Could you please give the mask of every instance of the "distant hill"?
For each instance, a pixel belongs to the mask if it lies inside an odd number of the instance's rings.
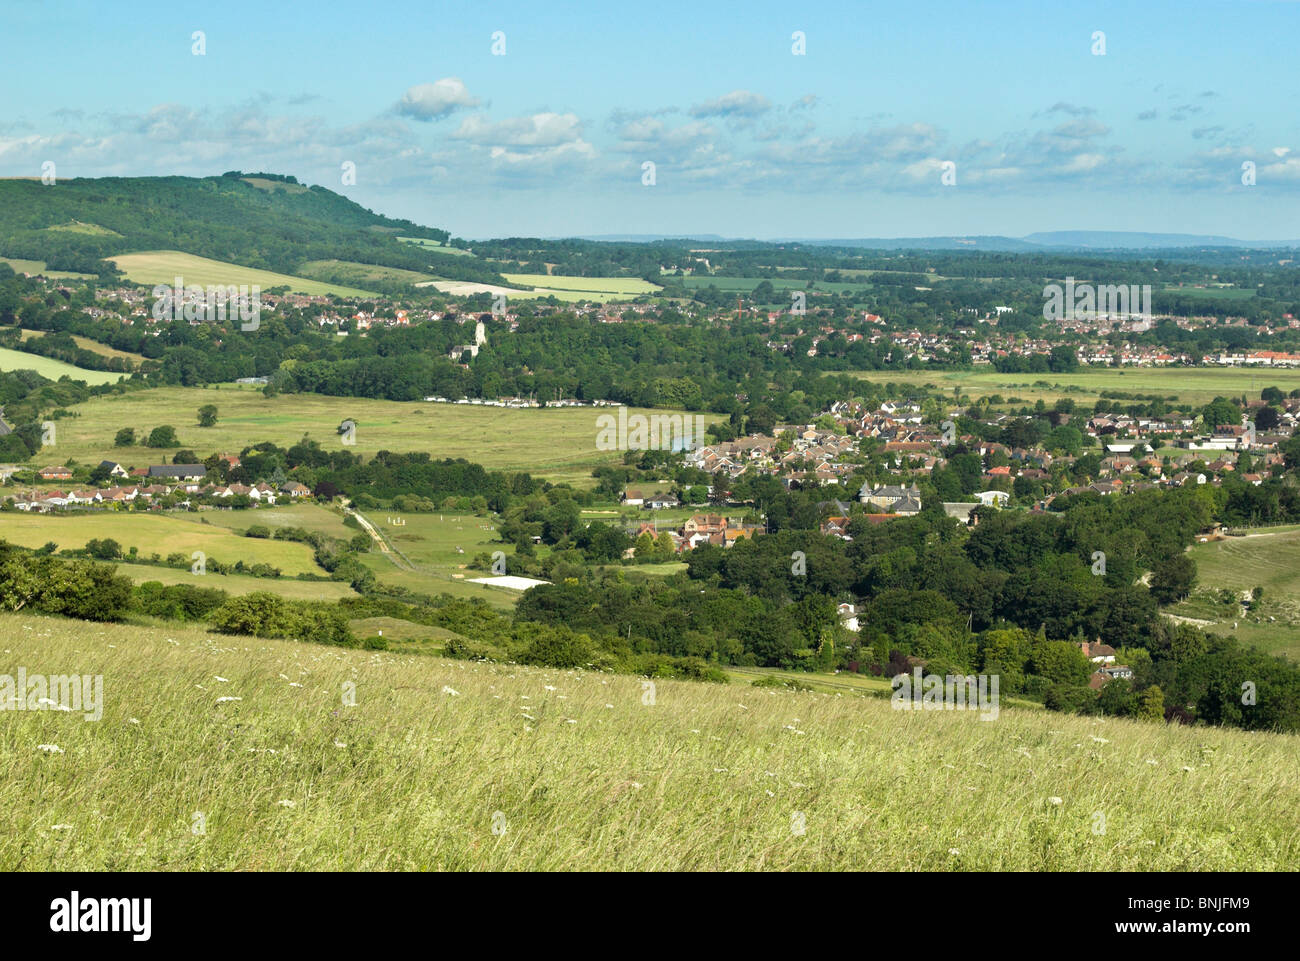
[[[1130,249],[1196,247],[1249,247],[1256,248],[1279,247],[1292,247],[1300,245],[1300,241],[1246,241],[1223,236],[1115,231],[1056,231],[1033,233],[1022,239],[1033,244],[1046,246],[1091,249]]]
[[[299,184],[294,178],[271,174],[246,175],[233,171],[218,177],[81,178],[61,180],[51,187],[32,180],[0,180],[0,256],[45,261],[51,269],[79,271],[112,278],[115,268],[103,258],[143,251],[172,250],[255,269],[293,275],[308,262],[335,261],[395,268],[456,280],[503,283],[495,271],[472,258],[449,256],[433,248],[397,241],[397,236],[447,243],[449,232],[379,215],[324,187]]]
[[[997,235],[903,237],[887,238],[781,238],[765,241],[709,235],[593,235],[576,238],[598,242],[653,243],[687,246],[717,245],[732,249],[790,245],[880,250],[971,250],[993,252],[1057,252],[1107,250],[1142,250],[1205,247],[1233,247],[1259,249],[1280,248],[1300,248],[1300,240],[1257,241],[1210,235],[1079,230],[1068,231],[1036,232],[1020,238]]]

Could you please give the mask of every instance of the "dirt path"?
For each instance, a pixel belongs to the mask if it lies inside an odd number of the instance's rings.
[[[401,569],[413,571],[415,567],[407,558],[394,548],[390,546],[387,540],[363,514],[345,505],[344,512],[356,518],[358,522],[378,545],[382,554]]]

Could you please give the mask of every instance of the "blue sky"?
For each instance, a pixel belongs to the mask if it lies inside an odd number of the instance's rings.
[[[1221,234],[1254,240],[1300,237],[1300,78],[1293,47],[1300,34],[1300,3],[1268,0],[1118,3],[995,2],[821,3],[485,3],[389,2],[345,3],[21,2],[5,0],[0,25],[0,176],[36,176],[52,160],[60,177],[275,171],[333,188],[380,212],[446,228],[460,236],[612,234],[715,234],[763,238],[1024,234],[1038,230],[1092,229]],[[343,163],[356,165],[356,185],[342,185]],[[1255,186],[1242,185],[1244,162],[1255,163]],[[193,55],[193,32],[203,31],[207,52]],[[1105,33],[1105,55],[1094,55],[1094,32]],[[945,161],[954,164],[955,186],[942,183]],[[792,53],[794,32],[805,35],[805,54]],[[654,185],[642,183],[645,162],[654,163]],[[504,56],[492,53],[496,31],[504,34]]]

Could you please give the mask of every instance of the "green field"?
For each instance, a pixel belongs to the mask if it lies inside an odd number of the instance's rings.
[[[870,288],[870,282],[835,282],[799,280],[780,278],[747,278],[705,275],[691,275],[681,278],[673,278],[673,282],[679,282],[688,289],[704,289],[712,286],[721,291],[731,291],[739,293],[748,293],[767,279],[777,291],[797,291],[839,293],[847,291],[852,292]]]
[[[314,503],[287,503],[281,502],[274,506],[258,508],[254,510],[204,512],[201,516],[208,524],[221,527],[241,533],[250,526],[257,525],[274,529],[284,527],[297,527],[338,539],[350,539],[359,529],[344,526],[342,512]],[[183,514],[179,516],[191,517],[194,515]]]
[[[1067,374],[1045,373],[1000,373],[991,370],[969,371],[850,371],[850,375],[875,383],[930,385],[951,396],[956,386],[973,398],[1000,393],[1004,398],[1019,397],[1033,403],[1039,398],[1049,403],[1061,397],[1096,400],[1104,389],[1176,397],[1185,403],[1201,406],[1219,396],[1238,397],[1244,393],[1255,399],[1266,386],[1277,386],[1285,392],[1300,388],[1300,369],[1265,370],[1240,368],[1104,368]]]
[[[1300,867],[1300,835],[1293,829],[1300,796],[1295,737],[1006,709],[990,724],[967,712],[901,712],[879,697],[656,680],[650,699],[642,679],[212,635],[177,625],[148,627],[95,624],[5,613],[0,618],[9,663],[37,673],[103,676],[102,720],[57,710],[0,711],[0,870],[575,870],[1294,871]]]
[[[1225,287],[1209,287],[1205,288],[1168,286],[1161,292],[1212,300],[1242,300],[1253,299],[1256,295],[1256,290],[1247,288]]]
[[[145,359],[142,355],[125,351],[118,350],[102,343],[77,335],[71,335],[73,340],[79,348],[86,350],[104,357],[113,358],[120,358],[138,364]],[[23,329],[20,335],[23,342],[45,336],[45,331]]]
[[[53,279],[94,279],[96,275],[74,272],[48,270],[46,262],[42,261],[0,257],[0,263],[6,263],[17,273],[38,274]]]
[[[498,540],[495,517],[445,513],[420,514],[371,509],[364,514],[399,556],[393,558],[375,549],[363,557],[363,563],[374,572],[381,582],[429,595],[447,593],[457,597],[480,598],[503,611],[513,607],[519,596],[516,592],[469,583],[469,579],[487,576],[487,572],[469,569],[467,565],[476,555],[500,550],[507,554],[507,573],[514,547]],[[393,520],[405,521],[399,527]]]
[[[1191,619],[1208,631],[1232,636],[1244,643],[1300,660],[1300,526],[1256,530],[1245,536],[1193,545],[1188,552],[1196,563],[1198,574],[1196,588],[1189,599],[1169,608],[1169,613]],[[1257,587],[1264,587],[1263,601],[1259,607],[1245,612],[1236,604],[1223,604],[1208,593],[1226,589],[1238,592],[1251,591]]]
[[[324,573],[314,562],[312,548],[302,543],[243,537],[222,526],[201,523],[200,519],[219,512],[144,513],[106,511],[90,513],[46,514],[0,513],[0,538],[27,548],[38,548],[51,541],[63,549],[81,549],[91,539],[110,538],[118,542],[125,554],[133,546],[144,556],[180,553],[188,557],[197,550],[225,565],[243,560],[246,564],[265,563],[277,567],[287,576],[303,573]],[[248,525],[256,522],[256,510],[242,511]]]
[[[337,581],[305,581],[288,577],[274,578],[262,578],[246,575],[206,573],[200,576],[186,570],[137,564],[119,563],[114,566],[136,584],[154,581],[170,586],[180,584],[223,590],[232,595],[243,595],[255,592],[270,592],[291,600],[333,602],[343,598],[360,596],[346,583]]]
[[[127,254],[109,258],[133,283],[148,285],[173,285],[178,276],[187,285],[209,286],[232,285],[258,285],[263,291],[282,286],[288,287],[293,292],[310,295],[334,294],[346,297],[375,297],[373,293],[360,289],[231,264],[172,250],[164,250]]]
[[[384,283],[396,283],[415,284],[433,279],[431,274],[398,268],[336,260],[320,260],[303,263],[298,269],[300,275],[307,278],[330,282],[332,278],[340,278],[350,284],[360,285]]]
[[[66,376],[74,380],[80,380],[92,385],[113,383],[119,380],[123,375],[119,373],[83,369],[52,358],[6,348],[0,348],[0,370],[6,371],[23,370],[33,370],[43,376],[53,380]]]
[[[419,284],[415,286],[432,286],[441,292],[456,296],[466,297],[484,293],[494,296],[503,295],[511,299],[533,299],[551,297],[564,302],[580,302],[587,301],[602,302],[630,300],[639,295],[629,294],[590,292],[545,287],[541,287],[530,290],[466,281],[440,279]]]
[[[596,451],[597,418],[609,410],[592,408],[509,409],[483,406],[331,397],[308,394],[283,394],[267,399],[258,388],[242,385],[225,385],[219,388],[168,387],[95,398],[69,408],[75,416],[57,421],[57,448],[45,448],[31,463],[42,467],[54,457],[60,464],[70,458],[89,465],[107,459],[138,467],[169,462],[174,451],[113,447],[114,436],[121,427],[134,426],[138,436],[161,424],[175,426],[182,448],[194,449],[202,458],[213,452],[234,451],[267,440],[287,448],[308,435],[327,448],[342,444],[336,428],[345,418],[356,423],[354,453],[370,456],[380,450],[429,452],[433,457],[461,457],[489,468],[528,471],[548,479],[590,486],[593,466],[621,461],[620,453]],[[197,427],[196,408],[206,404],[217,405],[220,419],[213,428]],[[718,415],[704,415],[710,424]]]
[[[66,224],[56,225],[45,228],[47,231],[71,233],[89,236],[110,237],[122,237],[120,233],[96,224],[84,223],[75,220]]]
[[[474,256],[470,251],[459,248],[444,245],[435,240],[424,238],[400,237],[396,239],[401,242],[415,245],[440,254],[459,256]]]
[[[639,278],[617,277],[589,277],[542,274],[511,274],[502,274],[510,283],[549,289],[589,293],[612,294],[635,296],[654,293],[662,289],[658,286]]]

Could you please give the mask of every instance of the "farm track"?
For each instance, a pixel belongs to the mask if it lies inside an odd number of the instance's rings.
[[[373,524],[358,511],[349,507],[344,507],[345,513],[353,515],[378,545],[382,554],[400,569],[414,572],[416,569],[414,564],[401,552],[389,543]]]

